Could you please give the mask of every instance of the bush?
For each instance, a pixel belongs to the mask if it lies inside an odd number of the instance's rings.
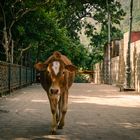
[[[77,74],[75,78],[75,81],[73,82],[78,83],[88,83],[88,76],[86,75]]]

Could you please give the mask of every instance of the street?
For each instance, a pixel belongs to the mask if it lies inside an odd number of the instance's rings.
[[[109,85],[98,85],[86,83],[80,83],[82,84],[75,83],[70,90],[69,97],[68,111],[66,115],[65,125],[62,130],[57,130],[57,135],[49,135],[49,131],[51,123],[51,114],[48,100],[47,95],[43,89],[39,84],[34,84],[28,87],[21,89],[17,90],[10,95],[6,97],[0,98],[0,140],[140,140],[140,95],[133,92],[119,92],[119,88]]]

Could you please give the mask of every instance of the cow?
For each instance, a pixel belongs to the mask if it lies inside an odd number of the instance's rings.
[[[36,64],[35,65],[36,70],[40,72],[40,81],[42,86],[47,93],[50,105],[52,116],[52,121],[50,134],[56,134],[57,127],[59,129],[62,129],[64,125],[65,121],[65,116],[67,111],[68,99],[69,89],[72,85],[73,81],[74,81],[75,73],[77,70],[76,66],[72,64],[72,62],[64,55],[57,51],[56,51],[43,63],[39,62]]]

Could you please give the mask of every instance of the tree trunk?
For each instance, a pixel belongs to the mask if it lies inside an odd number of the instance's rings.
[[[36,60],[36,64],[39,60],[41,48],[39,44],[38,45],[36,57],[36,58],[35,62]]]
[[[11,61],[12,65],[14,61],[13,54],[14,56],[14,41],[12,39],[11,50]]]
[[[131,38],[132,24],[132,16],[133,4],[133,0],[131,0],[130,3],[130,18],[129,29],[129,33],[128,46],[127,50],[126,63],[126,75],[125,88],[131,88],[131,65],[130,52],[131,42]]]
[[[107,83],[110,84],[111,84],[111,58],[110,54],[111,40],[110,32],[111,26],[111,21],[109,7],[108,0],[106,1],[107,5],[107,9],[108,19],[108,42],[107,53],[108,51],[107,56],[107,66],[108,64],[107,69]]]
[[[9,48],[8,43],[9,45],[8,41],[9,42],[7,33],[6,28],[7,27],[4,27],[3,32],[3,39],[2,44],[5,50],[6,60],[6,62],[9,62]]]

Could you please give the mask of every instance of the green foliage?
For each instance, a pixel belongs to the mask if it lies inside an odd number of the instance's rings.
[[[75,78],[75,81],[73,82],[80,83],[88,83],[88,80],[87,75],[85,75],[77,74]]]
[[[129,28],[130,11],[130,0],[118,0],[121,4],[124,11],[125,11],[126,15],[125,14],[124,20],[121,21],[121,29],[123,33],[126,32],[128,32]],[[140,31],[140,0],[133,0],[133,14],[132,12],[133,17],[132,20],[133,18],[133,23],[132,30],[135,31]]]
[[[17,26],[17,30],[18,30],[20,36],[25,34],[25,30],[23,26]]]
[[[72,62],[80,68],[89,69],[91,68],[91,65],[102,59],[103,53],[103,47],[106,42],[107,38],[107,15],[106,17],[107,9],[106,5],[103,0],[92,0],[86,1],[76,0],[78,1],[72,0],[52,0],[48,1],[42,0],[34,1],[36,0],[30,0],[26,1],[22,0],[17,1],[15,0],[9,0],[2,4],[5,13],[7,26],[7,33],[10,26],[13,21],[11,30],[12,38],[14,41],[14,57],[15,63],[19,63],[20,59],[16,59],[21,55],[21,50],[25,50],[22,57],[26,56],[30,56],[32,63],[39,60],[44,61],[48,58],[47,57],[57,50],[66,55],[72,60]],[[124,14],[119,3],[113,1],[115,0],[110,0],[109,3],[110,7],[110,11],[112,19],[112,23],[119,24],[120,20]],[[84,25],[87,36],[90,37],[91,43],[89,45],[93,47],[90,51],[86,48],[80,43],[78,33]],[[101,32],[98,32],[96,25],[89,24],[85,22],[84,24],[81,19],[85,18],[83,17],[88,17],[92,18],[102,25],[102,29],[101,27]],[[118,37],[121,33],[112,25],[112,32],[113,30],[112,37]],[[27,46],[31,46],[30,48],[26,50]],[[0,26],[1,30],[3,29],[3,26]]]

